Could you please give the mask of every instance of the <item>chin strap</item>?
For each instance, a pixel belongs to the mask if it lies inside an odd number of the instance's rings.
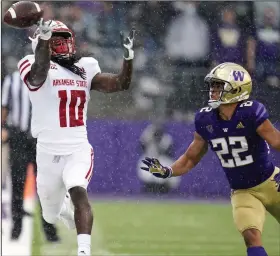
[[[209,100],[208,103],[208,105],[214,109],[218,108],[221,104],[221,101],[211,100]]]

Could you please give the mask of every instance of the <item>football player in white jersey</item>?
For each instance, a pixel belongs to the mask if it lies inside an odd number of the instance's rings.
[[[37,182],[37,189],[42,208],[44,219],[50,223],[55,223],[59,218],[70,228],[77,228],[78,255],[90,255],[91,235],[93,216],[86,189],[91,178],[93,170],[93,150],[87,139],[86,121],[87,108],[90,97],[90,89],[105,92],[114,92],[127,90],[130,85],[133,67],[132,62],[134,57],[133,44],[135,29],[131,30],[129,36],[125,38],[121,32],[122,45],[124,50],[124,58],[122,71],[118,74],[101,73],[97,60],[91,57],[84,57],[78,58],[76,55],[74,34],[64,23],[55,20],[44,22],[42,18],[32,39],[33,55],[28,55],[19,61],[18,66],[22,79],[28,88],[32,106],[32,116],[31,125],[32,135],[37,138],[37,163],[38,167]],[[69,207],[72,200],[74,211]]]

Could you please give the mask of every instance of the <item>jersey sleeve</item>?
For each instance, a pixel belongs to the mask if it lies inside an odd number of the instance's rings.
[[[253,123],[256,130],[269,116],[267,111],[265,107],[262,103],[255,101],[254,108]]]
[[[34,86],[30,85],[30,84],[27,79],[28,75],[31,70],[31,67],[32,65],[35,61],[35,56],[33,55],[27,55],[18,62],[18,69],[20,73],[20,76],[25,85],[27,86],[30,91],[37,91],[43,84],[40,86]]]
[[[87,73],[89,74],[90,79],[94,78],[96,74],[101,73],[101,70],[98,62],[95,58],[91,57],[85,57],[84,60],[84,64],[87,69]]]

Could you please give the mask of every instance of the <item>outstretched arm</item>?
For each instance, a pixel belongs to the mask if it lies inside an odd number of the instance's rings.
[[[208,149],[208,145],[206,141],[196,132],[194,134],[194,139],[184,154],[177,160],[173,163],[171,167],[173,171],[173,175],[171,176],[180,176],[186,173],[196,166],[200,161],[202,158],[206,153]]]
[[[32,64],[31,69],[27,78],[29,83],[33,86],[39,87],[43,84],[47,77],[50,66],[51,53],[50,49],[49,40],[50,39],[52,35],[51,26],[51,21],[47,23],[44,23],[43,19],[40,20],[39,28],[40,32],[38,40],[38,43],[35,52],[35,62]]]
[[[91,85],[91,90],[95,90],[108,93],[126,90],[130,88],[129,87],[131,82],[133,65],[132,64],[132,60],[124,60],[123,62],[123,66],[121,71],[120,74],[102,73],[97,74],[93,79]]]
[[[184,154],[171,165],[171,167],[166,167],[162,166],[158,160],[154,158],[147,158],[142,162],[149,167],[141,167],[142,170],[148,171],[157,177],[164,178],[168,178],[174,176],[180,176],[188,172],[197,165],[202,158],[208,150],[208,145],[206,141],[195,131],[193,141],[188,148]]]
[[[123,66],[121,72],[118,74],[104,73],[100,73],[96,75],[95,76],[92,80],[91,85],[91,90],[95,90],[108,93],[113,92],[121,91],[129,89],[132,77],[133,64],[134,52],[132,48],[133,48],[133,43],[135,31],[135,29],[132,29],[128,37],[124,38],[122,32],[121,35],[122,45],[124,49],[124,57]]]

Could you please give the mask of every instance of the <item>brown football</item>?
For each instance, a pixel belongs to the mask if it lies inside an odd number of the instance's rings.
[[[21,1],[12,5],[7,11],[4,15],[3,21],[7,24],[15,28],[22,29],[30,27],[38,22],[43,15],[43,11],[37,3],[29,1]]]

